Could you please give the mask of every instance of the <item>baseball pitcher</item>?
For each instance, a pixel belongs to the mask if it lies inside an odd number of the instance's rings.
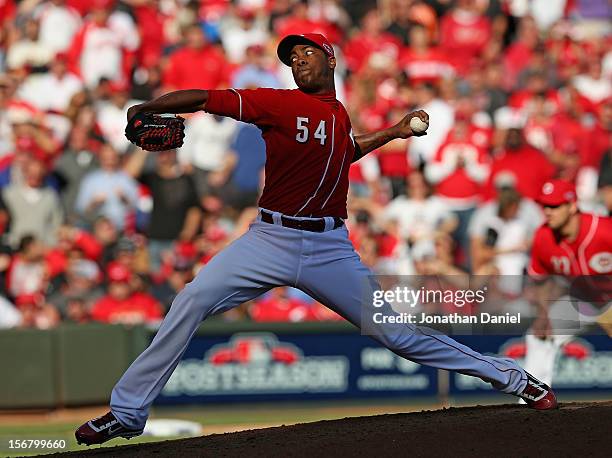
[[[136,145],[155,150],[180,145],[182,138],[181,121],[166,122],[158,115],[196,112],[200,110],[254,124],[261,130],[266,144],[265,188],[259,202],[259,214],[246,233],[213,258],[177,296],[151,344],[131,365],[113,389],[108,413],[84,424],[76,432],[77,441],[88,445],[102,443],[115,437],[133,437],[142,433],[152,403],[165,385],[201,322],[209,316],[226,311],[256,297],[274,287],[285,285],[297,287],[336,312],[397,354],[412,361],[481,378],[503,392],[520,396],[534,409],[551,409],[558,405],[551,389],[528,374],[512,360],[483,355],[445,336],[428,329],[405,324],[377,323],[363,318],[364,301],[380,288],[353,248],[345,224],[349,165],[393,139],[425,134],[422,126],[428,124],[428,114],[422,111],[410,113],[394,126],[374,133],[354,135],[346,109],[336,98],[334,86],[335,57],[333,48],[324,36],[318,34],[288,35],[278,44],[278,58],[290,67],[298,90],[280,90],[264,88],[250,90],[187,90],[171,92],[156,99],[130,108],[126,134]],[[379,311],[395,314],[386,303]]]

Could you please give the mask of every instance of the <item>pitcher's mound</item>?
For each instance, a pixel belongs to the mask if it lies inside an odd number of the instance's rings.
[[[509,456],[517,457],[530,456],[541,458],[552,456],[611,456],[610,427],[612,423],[612,402],[562,404],[558,411],[534,411],[518,405],[484,406],[447,409],[414,413],[351,418],[206,436],[197,438],[106,448],[93,448],[79,452],[57,454],[52,456],[167,457],[304,457],[315,458],[338,457],[372,457]]]

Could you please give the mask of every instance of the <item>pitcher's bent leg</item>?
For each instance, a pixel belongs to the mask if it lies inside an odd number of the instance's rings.
[[[356,254],[350,255],[350,249],[344,245],[344,253],[336,253],[336,259],[314,261],[303,270],[298,286],[318,300],[362,329],[363,333],[369,335],[395,353],[414,362],[478,377],[490,383],[496,388],[506,393],[519,393],[525,388],[527,378],[524,370],[512,359],[483,355],[445,335],[431,329],[410,324],[378,324],[371,320],[371,314],[362,314],[367,306],[372,307],[372,303],[363,305],[364,298],[373,298],[373,291],[380,288],[369,269],[364,266]],[[397,315],[388,304],[376,310],[386,315]]]
[[[147,420],[150,406],[163,388],[180,360],[194,334],[203,320],[209,315],[228,310],[257,296],[282,282],[283,255],[266,245],[265,250],[257,250],[258,243],[253,233],[249,231],[212,259],[182,291],[177,295],[151,344],[132,364],[114,387],[111,397],[111,410],[118,420],[125,426],[131,429],[142,428]]]

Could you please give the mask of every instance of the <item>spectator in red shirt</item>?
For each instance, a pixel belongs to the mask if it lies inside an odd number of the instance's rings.
[[[396,139],[388,143],[379,149],[376,154],[379,164],[381,175],[389,181],[391,186],[391,199],[405,193],[406,182],[406,178],[412,170],[412,168],[408,161],[408,157],[406,153],[406,142],[400,139]],[[394,107],[389,113],[387,124],[391,125],[403,117],[405,113],[405,107]]]
[[[202,219],[201,232],[195,241],[195,246],[197,251],[202,254],[199,260],[200,264],[204,265],[214,256],[226,246],[229,241],[229,235],[225,227],[223,226],[221,217],[223,208],[221,201],[218,201],[218,208],[214,202],[206,214],[205,213]]]
[[[468,223],[482,196],[482,187],[488,178],[490,170],[490,162],[487,151],[472,140],[470,134],[473,129],[466,117],[456,117],[454,126],[445,142],[439,149],[433,162],[427,165],[425,170],[428,181],[436,186],[436,194],[451,208],[459,223],[454,235],[464,254],[467,255],[469,247],[469,240],[467,234]]]
[[[604,153],[612,148],[612,96],[608,100],[601,104],[599,109],[596,123],[591,130],[587,134],[583,136],[583,140],[580,151],[581,163],[581,167],[590,167],[599,169]]]
[[[559,96],[555,89],[550,87],[547,77],[543,72],[535,71],[525,76],[525,83],[521,89],[514,91],[508,101],[508,105],[514,109],[522,110],[523,109],[529,109],[536,97],[545,97],[547,103],[553,109],[559,108]]]
[[[140,292],[133,292],[130,284],[133,274],[128,268],[121,264],[117,263],[110,263],[107,270],[107,275],[109,283],[108,288],[108,294],[102,297],[99,301],[95,303],[92,309],[92,316],[95,320],[110,323],[136,324],[145,323],[153,323],[161,320],[163,316],[162,309],[158,302],[151,296],[146,293]]]
[[[160,8],[159,0],[144,0],[140,2],[135,2],[132,7],[141,39],[142,43],[137,55],[138,63],[144,67],[149,68],[155,65],[161,56],[165,44],[164,21],[166,19],[164,14]]]
[[[377,53],[381,53],[386,55],[394,61],[398,58],[401,47],[401,42],[396,36],[383,31],[379,13],[375,8],[367,13],[362,20],[361,31],[354,35],[350,41],[345,45],[344,49],[347,67],[353,72],[358,72],[365,68],[372,54]]]
[[[298,1],[293,6],[291,15],[281,20],[276,23],[276,32],[279,37],[283,37],[290,34],[315,33],[320,33],[327,37],[331,43],[338,43],[340,37],[339,36],[336,29],[323,20],[317,21],[310,19],[308,12],[308,2],[304,1]]]
[[[59,313],[55,307],[45,301],[45,297],[41,293],[30,294],[22,295],[16,298],[16,305],[21,314],[21,326],[39,329],[49,329],[59,325],[61,317]]]
[[[257,322],[297,322],[309,320],[311,313],[310,311],[311,305],[297,298],[289,297],[289,291],[287,287],[279,287],[274,289],[266,296],[262,299],[255,302],[250,309],[249,313],[252,319]]]
[[[535,49],[538,43],[538,31],[537,26],[533,18],[528,15],[520,19],[516,41],[507,48],[504,54],[504,60],[506,80],[509,87],[515,87],[516,79],[520,72],[530,64]]]
[[[17,157],[19,153],[31,153],[36,155],[45,162],[47,166],[51,163],[59,149],[60,144],[49,127],[45,114],[23,101],[17,101],[13,100],[8,102],[6,106],[6,115],[3,117],[8,120],[11,124],[8,128],[12,130],[3,141],[9,143],[14,146],[13,154],[7,154],[2,157],[0,168],[14,161],[14,165],[18,163]]]
[[[552,131],[554,123],[552,116],[556,110],[556,105],[546,98],[546,94],[540,93],[533,97],[524,111],[528,116],[524,131],[525,138],[528,143],[548,155],[553,151],[553,142]]]
[[[484,50],[491,37],[491,24],[488,18],[480,14],[474,0],[458,0],[456,6],[441,19],[440,44],[447,52],[450,59],[459,73],[463,75],[467,73]]]
[[[561,109],[552,117],[551,130],[551,134],[553,141],[553,148],[549,157],[552,163],[557,167],[559,177],[571,181],[575,180],[580,164],[580,148],[585,138],[586,127],[584,124],[586,111],[591,109],[590,103],[580,96],[578,92],[572,87],[568,87],[560,93]]]
[[[443,50],[432,46],[426,30],[422,25],[417,24],[412,26],[409,33],[410,41],[410,46],[404,49],[401,54],[399,60],[399,66],[405,73],[411,82],[415,83],[420,82],[428,82],[435,83],[442,79],[451,77],[455,74],[454,69]]]
[[[612,97],[612,82],[610,77],[602,74],[602,61],[600,55],[588,56],[588,61],[585,65],[585,71],[578,75],[573,80],[573,84],[581,95],[593,103],[600,103],[608,98]]]
[[[70,260],[76,254],[80,258],[88,259],[92,261],[99,261],[103,251],[103,245],[91,234],[84,230],[67,225],[61,225],[57,232],[57,244],[53,246],[47,251],[46,256],[50,277],[54,277],[66,271]]]
[[[612,171],[605,169],[606,165],[609,169],[609,162],[602,162],[606,155],[606,152],[612,152],[612,97],[599,106],[596,123],[583,134],[581,142],[579,144],[579,161],[578,170],[576,176],[576,181],[578,196],[580,200],[589,204],[594,204],[597,200],[598,187],[602,187],[598,182]],[[604,209],[606,192],[601,192],[604,202]]]
[[[185,29],[184,34],[185,46],[176,51],[171,55],[163,76],[164,91],[178,90],[196,88],[217,88],[228,79],[226,59],[221,51],[208,42],[201,27],[197,24],[192,24]]]
[[[510,120],[511,124],[507,125],[508,129],[504,133],[504,147],[501,152],[493,161],[488,182],[485,189],[485,199],[492,199],[496,194],[494,183],[497,176],[501,173],[508,172],[513,175],[516,180],[517,191],[523,196],[535,200],[539,195],[542,185],[554,176],[555,168],[544,154],[526,143],[524,137],[522,123]]]

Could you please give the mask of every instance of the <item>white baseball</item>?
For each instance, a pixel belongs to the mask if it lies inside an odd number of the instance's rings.
[[[418,117],[415,116],[410,119],[410,125],[409,123],[411,130],[415,133],[420,133],[426,131],[429,125],[429,124],[423,121]]]

